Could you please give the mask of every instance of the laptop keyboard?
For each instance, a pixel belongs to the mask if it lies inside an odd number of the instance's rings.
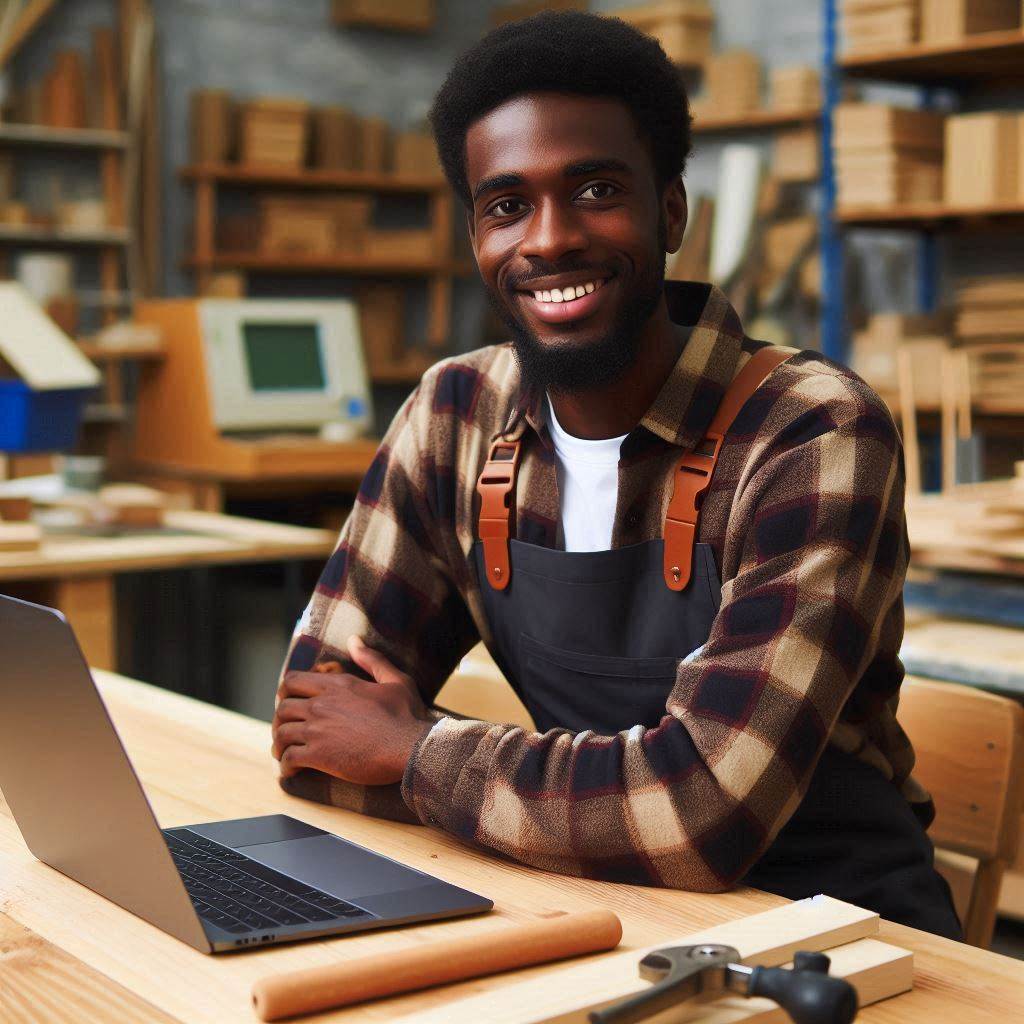
[[[163,831],[164,838],[199,916],[231,933],[238,934],[289,925],[365,919],[375,916],[328,893],[318,890],[267,867],[228,847],[192,833]]]

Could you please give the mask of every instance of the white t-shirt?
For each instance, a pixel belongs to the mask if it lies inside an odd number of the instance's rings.
[[[566,551],[601,551],[610,549],[617,500],[620,447],[626,436],[599,440],[581,439],[566,433],[558,421],[549,397],[548,402],[549,418],[556,459],[556,470],[560,500],[560,512]]]

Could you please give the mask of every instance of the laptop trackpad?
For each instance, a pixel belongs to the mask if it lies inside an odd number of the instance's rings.
[[[419,872],[331,835],[319,835],[311,837],[235,848],[258,862],[294,877],[343,899],[352,899],[416,888],[435,882],[433,877]]]

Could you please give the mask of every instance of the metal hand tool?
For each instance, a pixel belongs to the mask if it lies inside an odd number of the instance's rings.
[[[742,964],[739,952],[731,946],[702,944],[655,950],[640,960],[640,977],[657,983],[647,990],[590,1015],[589,1020],[595,1024],[632,1024],[696,996],[730,992],[749,997],[760,996],[775,1000],[797,1024],[850,1024],[858,1010],[856,990],[844,979],[828,976],[830,961],[824,953],[796,952],[793,969],[753,967]]]

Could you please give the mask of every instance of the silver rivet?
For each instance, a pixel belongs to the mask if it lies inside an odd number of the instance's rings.
[[[500,567],[494,567],[493,572],[496,578],[500,578],[502,574],[502,571]]]
[[[675,582],[679,582],[681,578],[681,569],[677,566],[673,566],[671,570],[673,578]]]

